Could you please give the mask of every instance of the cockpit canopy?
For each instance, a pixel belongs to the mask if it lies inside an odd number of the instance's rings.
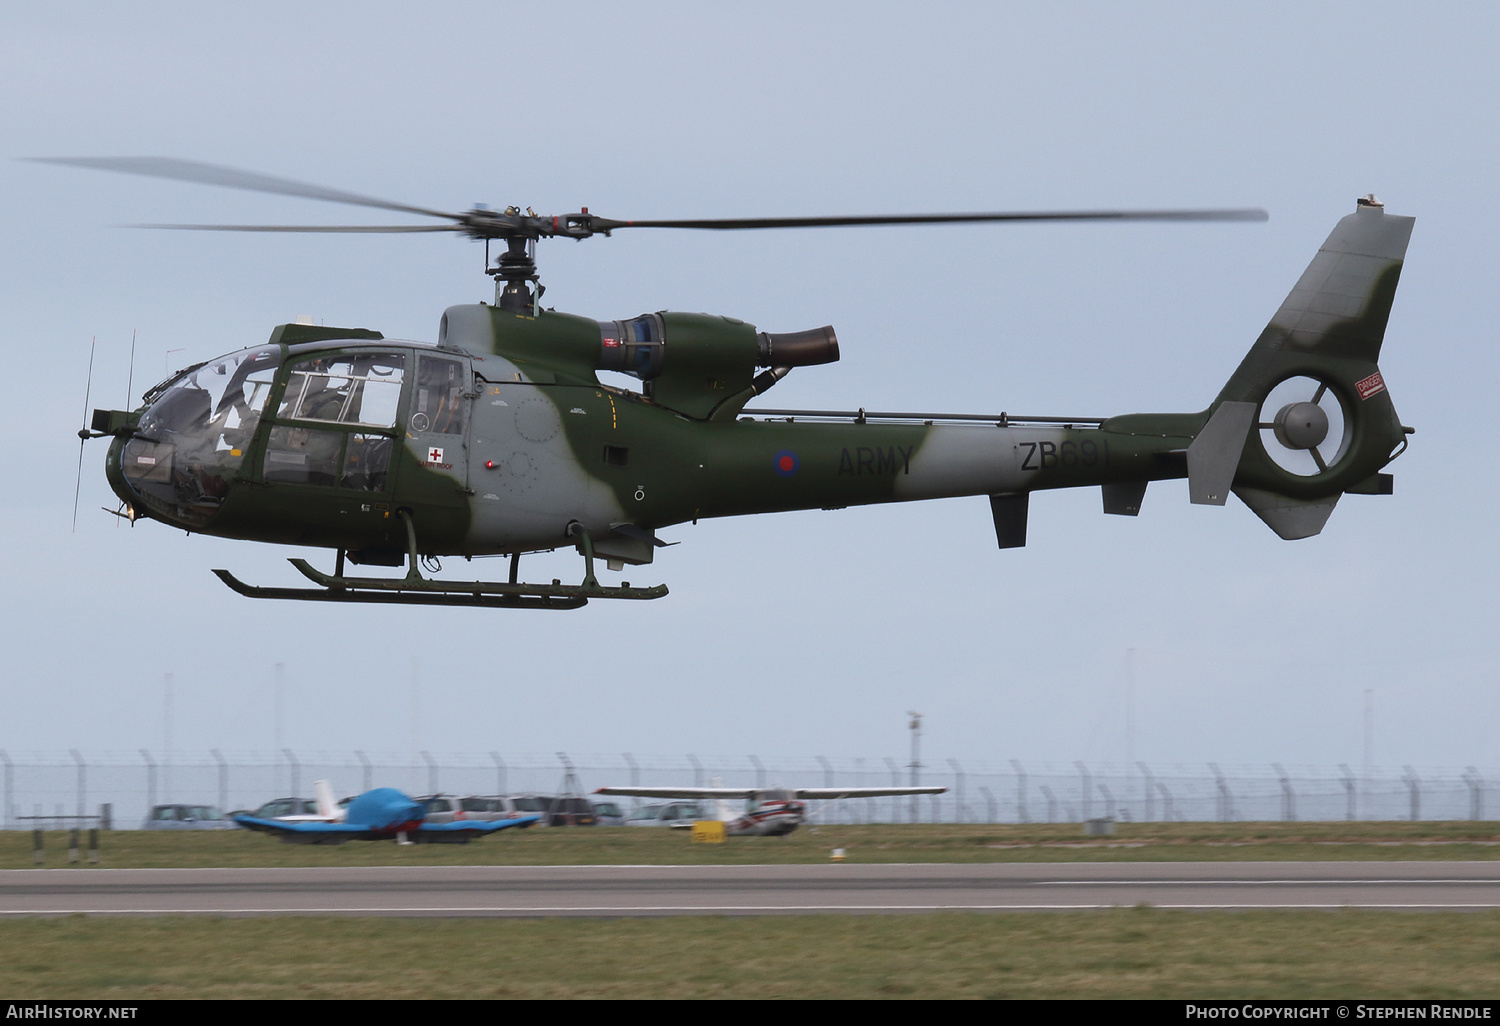
[[[244,350],[191,368],[146,393],[147,405],[131,438],[122,447],[120,469],[127,482],[143,499],[180,521],[200,524],[212,516],[224,499],[265,408],[282,354],[279,346]]]

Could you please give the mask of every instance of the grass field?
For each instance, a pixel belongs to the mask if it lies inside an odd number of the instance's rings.
[[[850,862],[879,863],[912,862],[1328,860],[1500,860],[1500,822],[1449,822],[1120,824],[1113,838],[1084,838],[1078,825],[837,825],[803,829],[785,838],[730,837],[723,845],[691,844],[685,831],[641,828],[537,828],[504,831],[468,845],[396,845],[390,842],[352,842],[337,846],[288,845],[264,834],[238,830],[189,832],[114,831],[101,834],[101,865],[119,868],[396,865],[716,864],[805,863],[828,860],[833,847],[844,848]],[[30,832],[0,832],[0,870],[34,866]],[[46,866],[66,866],[67,833],[50,831],[45,838]]]
[[[0,920],[0,995],[13,998],[668,998],[1494,998],[1500,995],[1500,913],[1403,913],[1362,911],[1189,912],[1144,908],[1067,913],[600,919],[369,919],[322,917],[93,919],[81,917]],[[692,845],[684,833],[657,829],[537,829],[508,831],[468,845],[288,845],[244,831],[181,833],[122,831],[102,835],[103,867],[630,864],[732,864],[827,861],[832,847],[843,847],[852,863],[904,862],[1500,859],[1500,823],[1120,824],[1113,838],[1083,838],[1077,825],[827,825],[783,838],[732,838],[724,845]],[[0,868],[31,868],[30,833],[0,833]],[[66,834],[47,834],[47,866],[66,865]]]
[[[14,998],[611,998],[1494,998],[1500,990],[1500,913],[1408,914],[1361,912],[1194,913],[1140,908],[1085,913],[582,920],[449,920],[300,918],[111,920],[75,918],[0,922],[0,994]]]

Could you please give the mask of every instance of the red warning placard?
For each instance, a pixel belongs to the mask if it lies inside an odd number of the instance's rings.
[[[1379,371],[1357,382],[1355,386],[1361,400],[1366,400],[1379,393],[1385,391],[1386,387]]]

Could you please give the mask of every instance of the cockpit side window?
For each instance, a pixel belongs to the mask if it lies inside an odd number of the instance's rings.
[[[464,365],[458,361],[422,354],[418,364],[417,382],[408,423],[412,431],[420,433],[461,434],[464,429],[463,406],[466,378]]]

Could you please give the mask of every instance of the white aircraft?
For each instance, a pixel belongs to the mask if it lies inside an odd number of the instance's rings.
[[[864,797],[903,796],[944,793],[946,787],[927,787],[775,788],[677,787],[603,787],[596,790],[596,794],[664,799],[691,799],[701,801],[714,818],[726,823],[726,833],[735,836],[783,836],[792,832],[808,818],[806,801]],[[736,815],[725,803],[736,798],[747,801],[743,813]]]

